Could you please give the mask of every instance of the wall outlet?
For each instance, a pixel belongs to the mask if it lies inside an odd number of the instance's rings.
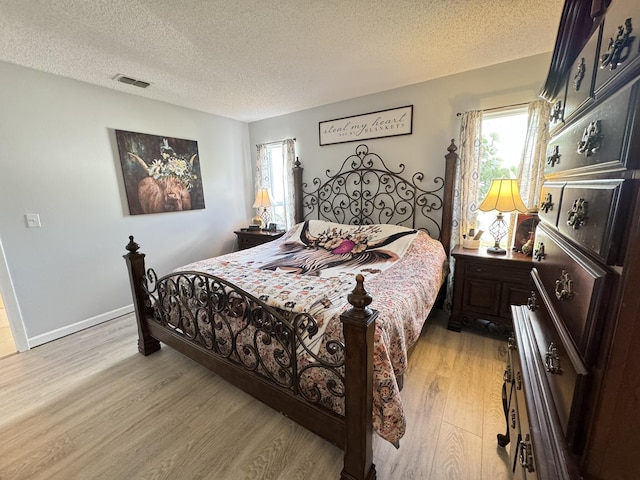
[[[25,214],[25,218],[26,226],[29,228],[36,228],[41,227],[41,224],[39,214]]]

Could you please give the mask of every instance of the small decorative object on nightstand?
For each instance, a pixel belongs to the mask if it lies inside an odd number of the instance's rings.
[[[510,305],[525,305],[532,289],[532,281],[530,275],[532,264],[532,258],[517,252],[509,252],[502,256],[497,256],[486,253],[484,249],[470,250],[457,246],[451,253],[455,260],[454,288],[453,292],[452,311],[448,325],[449,330],[460,331],[463,324],[481,326],[492,332],[506,335],[512,331],[512,321]]]
[[[285,231],[274,231],[247,229],[243,228],[234,232],[236,234],[238,242],[238,249],[242,250],[270,242],[284,235]]]

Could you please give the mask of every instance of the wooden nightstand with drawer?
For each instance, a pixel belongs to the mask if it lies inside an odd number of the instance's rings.
[[[284,235],[285,231],[277,231],[257,230],[241,229],[234,232],[236,234],[238,242],[238,249],[242,250],[246,249],[270,242]]]
[[[455,268],[452,312],[448,325],[449,330],[460,331],[463,325],[473,325],[482,326],[492,332],[506,335],[512,331],[511,306],[526,304],[532,289],[530,274],[532,266],[531,258],[516,252],[509,252],[505,255],[488,254],[485,247],[475,250],[464,249],[457,245],[452,254],[455,260]]]

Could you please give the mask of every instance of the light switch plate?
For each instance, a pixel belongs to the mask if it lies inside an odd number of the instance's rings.
[[[41,227],[41,224],[39,214],[25,214],[25,218],[26,226],[29,228],[36,228]]]

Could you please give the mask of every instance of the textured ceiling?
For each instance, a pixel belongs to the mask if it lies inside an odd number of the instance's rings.
[[[212,0],[0,0],[0,60],[122,91],[248,122],[348,99],[553,50],[563,0]],[[152,83],[145,90],[112,80],[118,73]]]

